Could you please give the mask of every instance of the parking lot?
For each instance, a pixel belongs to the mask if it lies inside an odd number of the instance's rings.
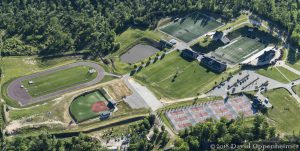
[[[233,94],[243,92],[252,91],[260,89],[272,89],[280,87],[284,87],[284,85],[276,81],[264,76],[258,74],[254,71],[248,70],[244,70],[246,71],[241,71],[241,72],[224,81],[209,92],[208,91],[208,95],[215,96],[225,96],[228,94],[226,93]]]

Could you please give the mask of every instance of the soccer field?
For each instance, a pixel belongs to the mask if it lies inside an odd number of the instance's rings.
[[[60,90],[79,84],[81,84],[92,80],[95,79],[98,73],[97,72],[93,73],[92,74],[88,73],[90,67],[86,66],[76,66],[78,67],[74,67],[49,74],[44,75],[34,78],[22,81],[22,83],[26,89],[30,96],[35,97],[41,96],[47,94]],[[29,81],[33,81],[33,84],[29,84]]]
[[[163,60],[160,60],[156,63],[147,67],[143,69],[134,76],[134,78],[146,85],[150,89],[155,93],[157,97],[168,98],[182,98],[194,96],[211,88],[214,86],[215,81],[221,80],[221,75],[216,74],[212,72],[210,72],[205,68],[199,65],[198,61],[189,62],[180,57],[180,52],[173,52],[167,55]],[[177,73],[177,76],[174,75]]]
[[[224,46],[217,49],[213,54],[227,61],[232,64],[234,64],[239,63],[265,48],[265,45],[259,42],[258,40],[249,38],[247,37],[239,37],[237,38],[232,40],[232,42]]]
[[[98,91],[94,91],[94,92],[87,93],[80,96],[74,99],[70,106],[70,111],[73,116],[76,120],[78,122],[79,122],[90,119],[91,118],[99,116],[101,112],[109,110],[108,103],[108,102],[104,96]],[[98,112],[97,111],[93,111],[93,106],[95,103],[99,103],[102,102],[102,111]]]
[[[185,42],[188,42],[196,38],[201,36],[210,31],[217,28],[222,25],[222,24],[205,16],[198,13],[195,13],[191,15],[178,21],[170,24],[165,27],[161,28],[161,32],[162,31],[173,36],[178,38]]]

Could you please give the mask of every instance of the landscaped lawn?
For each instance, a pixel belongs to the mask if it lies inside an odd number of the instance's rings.
[[[89,68],[91,67],[83,66],[79,66],[71,68],[64,70],[58,71],[53,73],[27,80],[23,81],[22,82],[22,83],[27,90],[29,94],[33,97],[41,96],[47,94],[60,90],[79,84],[81,84],[92,80],[96,77],[98,73],[91,73],[93,74],[88,73]],[[29,80],[34,82],[33,84],[29,84]]]
[[[288,79],[292,81],[296,80],[300,78],[300,75],[296,74],[297,73],[292,72],[287,69],[283,67],[278,67],[276,68],[282,72],[280,73],[283,73]]]
[[[283,67],[272,67],[265,69],[261,69],[256,71],[257,73],[270,78],[278,81],[282,83],[289,83],[291,81],[296,80],[300,78],[300,75],[298,75],[290,71]]]
[[[149,88],[155,93],[157,97],[170,98],[182,98],[194,96],[198,93],[202,93],[208,90],[214,86],[215,82],[221,79],[221,75],[216,74],[212,72],[210,72],[205,68],[199,65],[198,61],[189,62],[180,57],[180,52],[173,52],[167,55],[163,60],[159,60],[154,64],[152,64],[142,70],[133,77],[138,80]],[[177,77],[173,81],[174,76],[178,71]],[[223,76],[225,77],[225,73]]]
[[[283,89],[278,89],[274,90],[270,90],[263,95],[267,96],[269,98],[270,102],[274,107],[273,109],[269,109],[267,117],[271,119],[270,121],[276,128],[276,129],[282,133],[287,134],[293,134],[294,131],[296,135],[297,134],[298,134],[300,130],[300,109],[299,105],[295,99],[291,96],[287,90]]]
[[[295,69],[300,71],[300,62],[297,62],[293,64],[289,63],[287,63],[287,65]]]
[[[300,97],[300,85],[296,85],[292,87],[292,88],[296,94]]]

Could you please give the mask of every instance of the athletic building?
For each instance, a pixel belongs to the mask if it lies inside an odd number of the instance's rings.
[[[214,35],[213,36],[213,40],[219,40],[223,43],[226,44],[230,43],[229,37],[228,39],[226,36],[227,35],[223,35],[225,34],[221,31],[216,31]]]
[[[198,53],[192,50],[188,49],[184,49],[183,51],[182,49],[181,56],[186,59],[193,60],[197,59],[198,55],[199,57]]]
[[[217,73],[221,73],[225,71],[227,67],[227,64],[214,59],[209,57],[203,56],[203,57],[200,62],[201,65],[207,68],[212,71]]]

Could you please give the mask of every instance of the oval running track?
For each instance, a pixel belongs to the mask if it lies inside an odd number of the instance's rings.
[[[99,65],[95,63],[89,62],[76,62],[74,63],[62,66],[39,72],[29,75],[18,78],[13,81],[8,85],[7,90],[8,96],[16,101],[18,101],[21,106],[24,106],[39,102],[40,102],[58,97],[65,93],[69,92],[97,84],[99,82],[104,78],[105,72],[103,68]],[[53,92],[42,96],[36,97],[31,97],[24,88],[21,88],[21,83],[22,81],[30,79],[49,74],[59,71],[71,68],[77,66],[88,66],[94,68],[98,73],[96,78],[88,82],[80,84],[64,89]]]

